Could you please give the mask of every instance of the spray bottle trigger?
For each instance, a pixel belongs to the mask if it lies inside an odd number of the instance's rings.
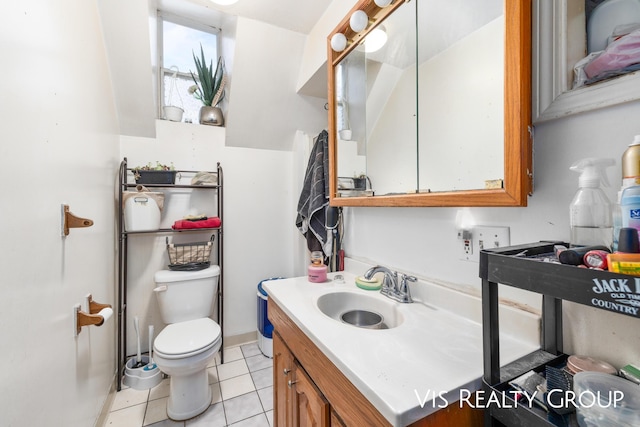
[[[606,187],[610,186],[606,172],[607,167],[615,165],[615,160],[610,158],[586,158],[578,161],[571,166],[570,170],[580,173],[579,184],[580,187],[598,187],[601,183]]]

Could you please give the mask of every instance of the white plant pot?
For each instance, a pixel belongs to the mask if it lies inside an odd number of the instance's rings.
[[[183,115],[184,111],[182,108],[174,106],[164,106],[164,116],[166,120],[177,122],[181,122],[182,120]]]

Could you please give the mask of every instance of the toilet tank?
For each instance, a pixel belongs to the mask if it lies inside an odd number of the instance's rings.
[[[156,285],[154,290],[163,322],[169,324],[208,317],[213,313],[214,303],[216,299],[220,269],[218,265],[213,265],[206,269],[195,271],[180,271],[162,270],[155,273],[154,278]]]

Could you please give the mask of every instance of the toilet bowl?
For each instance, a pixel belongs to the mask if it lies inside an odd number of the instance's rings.
[[[158,286],[154,289],[158,302],[163,320],[167,325],[156,337],[153,344],[154,360],[160,370],[170,376],[170,388],[167,406],[167,414],[170,419],[180,421],[192,418],[204,412],[210,406],[212,398],[208,380],[207,367],[220,349],[222,340],[221,326],[208,317],[212,312],[217,290],[217,280],[220,271],[217,266],[212,266],[207,269],[193,272],[173,271],[165,270],[157,272],[154,278]]]
[[[168,325],[158,336],[154,342],[154,361],[162,372],[170,376],[170,391],[167,406],[167,415],[174,420],[184,420],[197,416],[208,408],[212,400],[206,367],[213,360],[221,345],[220,327],[212,320],[208,318],[204,318]]]

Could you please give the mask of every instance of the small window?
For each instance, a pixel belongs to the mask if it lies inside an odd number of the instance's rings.
[[[189,122],[198,123],[200,107],[204,104],[188,92],[189,87],[194,84],[191,72],[197,77],[193,55],[200,56],[200,46],[202,46],[206,60],[215,68],[219,55],[218,44],[219,28],[204,25],[174,16],[158,13],[158,20],[159,82],[159,116],[163,117],[162,107],[168,105],[184,108],[183,122]]]

